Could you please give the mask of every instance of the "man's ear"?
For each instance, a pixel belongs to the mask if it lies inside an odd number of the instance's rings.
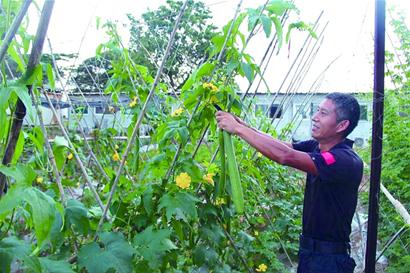
[[[350,121],[348,120],[342,120],[344,121],[340,121],[337,126],[337,133],[341,132],[347,129],[350,124]]]

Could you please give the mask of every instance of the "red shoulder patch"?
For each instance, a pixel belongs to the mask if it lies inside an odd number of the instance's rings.
[[[326,165],[331,165],[335,163],[336,161],[332,153],[328,152],[322,152],[321,154],[323,158],[325,161]]]

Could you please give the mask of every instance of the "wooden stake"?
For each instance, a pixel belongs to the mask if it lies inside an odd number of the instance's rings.
[[[54,4],[54,0],[47,0],[44,4],[40,20],[35,39],[25,74],[23,76],[23,80],[29,78],[39,63],[43,46],[51,15]],[[20,134],[24,118],[26,114],[26,108],[23,102],[19,99],[18,99],[11,128],[11,132],[9,136],[5,153],[2,160],[2,165],[9,165],[15,152],[17,141]],[[0,172],[0,198],[7,190],[6,176]],[[27,87],[29,93],[31,96],[33,86],[31,85]]]

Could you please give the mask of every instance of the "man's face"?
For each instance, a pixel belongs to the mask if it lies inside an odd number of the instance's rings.
[[[340,130],[340,126],[338,126],[337,119],[336,108],[332,100],[326,99],[321,102],[318,108],[316,113],[312,116],[312,127],[311,131],[312,137],[318,141],[327,139],[334,138]]]

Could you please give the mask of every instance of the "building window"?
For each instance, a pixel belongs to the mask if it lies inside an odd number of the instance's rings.
[[[101,106],[103,105],[97,105],[99,106],[95,106],[95,113],[98,114],[102,114],[104,113],[105,107]]]
[[[88,114],[88,106],[82,105],[76,105],[73,107],[73,111],[71,111],[77,114]]]
[[[268,108],[268,105],[266,104],[256,104],[255,111],[256,112],[262,112],[260,113],[265,114]]]
[[[269,112],[269,117],[272,118],[281,118],[282,116],[282,108],[281,106],[277,104],[274,104],[270,107]]]
[[[295,108],[294,115],[296,115],[302,117],[304,119],[309,119],[310,109],[309,105],[295,104],[294,110]]]
[[[310,114],[311,117],[313,117],[313,115],[317,112],[319,108],[319,104],[313,103],[311,103]]]
[[[368,116],[367,111],[368,113],[367,109],[367,105],[360,105],[360,116],[359,120],[368,120]]]
[[[107,105],[101,106],[103,105],[97,105],[95,108],[95,113],[98,114],[112,114],[118,112],[120,110],[118,106],[113,106]]]
[[[275,117],[276,118],[281,118],[282,116],[282,107],[278,104],[273,104],[270,108],[267,114],[268,117],[271,118]],[[265,104],[256,104],[255,110],[256,112],[260,112],[263,114],[265,114],[267,112],[269,105]]]

